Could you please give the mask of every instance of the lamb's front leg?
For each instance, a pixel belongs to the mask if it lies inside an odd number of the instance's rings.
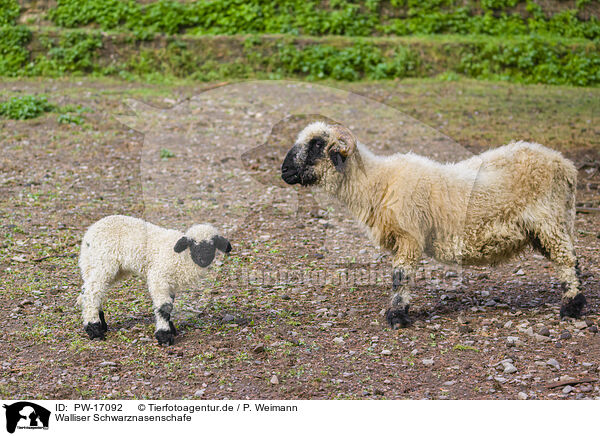
[[[390,304],[385,313],[387,321],[392,329],[397,329],[406,327],[411,324],[411,320],[408,315],[410,304],[410,281],[413,276],[413,268],[405,266],[395,266],[392,273],[392,295]]]
[[[174,341],[174,338],[177,334],[176,328],[171,320],[171,314],[173,309],[174,295],[170,292],[168,287],[149,283],[149,287],[153,302],[154,311],[156,322],[155,336],[159,344],[173,345]]]

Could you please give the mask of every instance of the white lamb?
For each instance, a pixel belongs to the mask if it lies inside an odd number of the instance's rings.
[[[155,336],[160,344],[172,345],[177,332],[170,318],[175,294],[179,290],[197,283],[214,258],[216,248],[228,254],[232,247],[227,239],[219,235],[216,229],[209,225],[194,225],[185,233],[160,227],[137,218],[119,215],[102,218],[88,229],[82,240],[79,264],[84,283],[82,293],[78,300],[82,310],[85,329],[91,339],[98,338],[103,339],[107,328],[102,307],[108,287],[132,274],[138,275],[145,278],[152,298],[156,321],[156,329]]]
[[[408,281],[413,274],[422,255],[426,254],[444,263],[459,263],[463,265],[493,265],[511,258],[531,246],[556,264],[564,290],[560,316],[579,317],[586,301],[579,289],[574,242],[575,197],[577,172],[573,164],[559,153],[535,143],[515,142],[455,164],[442,164],[414,154],[399,154],[385,157],[376,155],[358,141],[351,131],[342,126],[317,122],[309,125],[302,131],[282,164],[282,177],[285,183],[319,187],[343,202],[354,216],[367,228],[373,240],[393,255],[393,295],[385,316],[392,328],[403,327],[410,323],[408,312],[410,297]]]

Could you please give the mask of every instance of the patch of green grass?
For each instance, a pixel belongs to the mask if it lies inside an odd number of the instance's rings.
[[[26,95],[21,97],[14,97],[4,102],[0,103],[0,116],[16,120],[24,120],[38,117],[44,113],[52,111],[55,107],[51,104],[50,104],[45,96]]]
[[[165,148],[161,148],[159,154],[160,152],[160,158],[163,160],[167,160],[167,159],[175,157],[175,154],[171,151]]]
[[[475,347],[467,345],[457,344],[453,347],[454,350],[459,351],[471,351],[480,352],[480,350]]]

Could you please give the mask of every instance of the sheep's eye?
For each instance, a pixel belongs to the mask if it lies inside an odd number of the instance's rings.
[[[317,148],[321,148],[325,145],[325,141],[322,138],[318,137],[310,140],[308,145],[312,148],[312,147]]]

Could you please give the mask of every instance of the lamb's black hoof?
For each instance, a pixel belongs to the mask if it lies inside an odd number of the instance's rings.
[[[582,310],[586,304],[586,300],[585,296],[581,293],[579,293],[573,298],[563,304],[560,310],[560,314],[561,318],[566,317],[577,318],[581,316]]]
[[[177,330],[172,321],[169,321],[169,325],[170,331],[174,336],[177,336],[178,334]]]
[[[409,307],[407,306],[404,308],[388,308],[385,314],[387,321],[392,329],[396,330],[400,328],[404,328],[409,326],[412,322],[408,315],[408,311]]]
[[[167,345],[169,346],[174,344],[174,338],[175,336],[171,330],[159,330],[155,332],[155,336],[160,346],[161,345]]]
[[[105,320],[104,312],[103,311],[99,311],[99,316],[102,328],[104,332],[107,332],[108,330],[107,324]]]
[[[89,323],[85,326],[85,330],[91,340],[98,338],[102,340],[106,339],[105,338],[105,334],[106,330],[103,326],[101,321],[93,323]]]

